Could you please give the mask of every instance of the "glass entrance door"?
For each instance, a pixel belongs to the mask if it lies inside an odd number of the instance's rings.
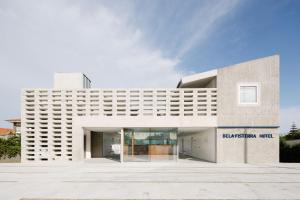
[[[123,153],[124,157],[124,161],[145,161],[168,160],[176,160],[177,156],[177,131],[173,129],[174,130],[168,131],[136,131],[133,129],[124,129],[124,149]]]

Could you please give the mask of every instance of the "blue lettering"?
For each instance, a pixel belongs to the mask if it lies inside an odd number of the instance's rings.
[[[273,135],[274,134],[260,134],[260,138],[274,138]]]
[[[223,138],[257,138],[256,134],[246,134],[242,133],[244,134],[223,134]],[[265,133],[263,134],[259,134],[258,137],[261,138],[267,139],[270,138],[275,138],[272,136],[274,135],[269,133],[265,134]]]

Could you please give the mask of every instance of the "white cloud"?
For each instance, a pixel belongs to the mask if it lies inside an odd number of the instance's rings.
[[[67,1],[0,1],[0,72],[1,76],[0,83],[0,90],[2,95],[1,102],[0,124],[7,126],[2,120],[10,117],[19,116],[20,94],[20,89],[25,87],[52,87],[52,77],[54,72],[84,72],[91,78],[94,87],[175,87],[182,74],[180,70],[176,69],[177,59],[163,57],[160,49],[147,47],[142,30],[129,24],[126,18],[126,14],[119,14],[111,8],[98,2],[91,5],[83,1],[75,1],[71,3]]]
[[[57,71],[83,71],[90,75],[92,80],[99,86],[110,86],[114,87],[131,86],[174,86],[181,75],[179,71],[175,69],[178,60],[170,58],[166,58],[161,55],[160,49],[148,48],[143,37],[143,32],[136,27],[130,26],[125,19],[120,17],[111,9],[101,4],[96,4],[92,9],[79,3],[70,4],[64,1],[30,2],[9,5],[0,12],[9,14],[2,14],[0,19],[2,24],[1,43],[0,51],[2,55],[0,62],[7,64],[16,70],[21,70],[24,74],[34,73],[43,80]],[[34,82],[37,86],[42,85],[35,78]],[[28,77],[24,77],[25,83]],[[13,73],[12,69],[7,71]]]
[[[166,57],[165,50],[149,43],[151,34],[146,34],[143,29],[133,22],[134,14],[133,9],[135,1],[123,1],[112,3],[105,1],[66,1],[62,0],[52,1],[21,1],[5,0],[0,2],[0,72],[1,76],[0,83],[0,90],[2,95],[0,107],[0,126],[5,118],[20,116],[20,88],[37,87],[52,87],[52,78],[54,72],[85,72],[93,82],[93,87],[175,87],[179,78],[186,73],[183,68],[179,69],[180,57],[188,51],[200,40],[207,37],[216,26],[215,22],[223,17],[236,5],[236,1],[226,1],[226,3],[208,3],[206,7],[200,8],[193,18],[183,22],[183,28],[184,34],[173,32],[172,34],[179,34],[182,40],[173,41],[181,44],[180,56]],[[153,17],[157,20],[157,13],[153,13]],[[163,27],[169,23],[168,21]],[[170,16],[171,21],[173,16]]]
[[[290,129],[293,122],[295,122],[299,129],[300,127],[300,106],[294,106],[292,107],[283,108],[281,109],[280,118],[280,123],[281,129],[280,127],[281,133],[287,133]]]

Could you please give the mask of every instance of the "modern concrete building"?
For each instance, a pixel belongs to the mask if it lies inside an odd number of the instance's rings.
[[[186,155],[210,162],[231,163],[275,163],[279,162],[279,61],[279,56],[275,55],[185,77],[180,80],[176,88],[169,89],[165,88],[100,89],[90,88],[90,80],[84,75],[80,73],[67,74],[63,73],[55,74],[54,89],[23,89],[22,94],[22,162],[59,161],[82,161],[102,157],[107,157],[118,159],[122,162],[133,161],[154,161],[177,160],[180,155]]]

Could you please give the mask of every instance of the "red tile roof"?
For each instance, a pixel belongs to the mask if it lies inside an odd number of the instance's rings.
[[[5,128],[0,128],[0,136],[2,136],[9,135],[12,131],[13,133],[13,129]]]

